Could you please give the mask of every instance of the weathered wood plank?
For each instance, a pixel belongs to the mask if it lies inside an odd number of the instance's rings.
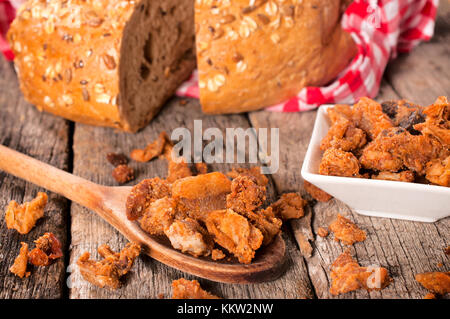
[[[249,123],[245,116],[240,115],[224,116],[207,116],[201,113],[198,101],[190,100],[187,105],[181,106],[178,99],[173,99],[147,128],[135,135],[116,132],[109,129],[89,127],[77,124],[74,137],[74,173],[98,183],[109,185],[115,185],[111,176],[111,168],[105,159],[106,152],[117,151],[128,153],[134,148],[142,147],[155,138],[164,130],[169,133],[176,127],[186,127],[193,133],[194,118],[203,120],[203,128],[216,127],[223,130],[228,127],[249,128]],[[70,298],[156,298],[160,293],[169,298],[171,291],[170,285],[172,280],[182,277],[194,278],[179,271],[170,268],[147,257],[141,257],[132,272],[128,277],[126,285],[117,291],[99,289],[83,281],[76,272],[72,277],[74,285],[70,292]],[[218,295],[227,298],[284,298],[313,297],[312,287],[308,279],[305,265],[291,237],[288,233],[285,237],[287,248],[286,272],[278,280],[268,283],[252,285],[220,284],[200,279],[203,286]],[[117,250],[125,245],[126,241],[121,235],[92,213],[77,205],[73,205],[71,234],[72,240],[71,263],[72,265],[83,251],[89,251],[96,258],[95,250],[100,244],[107,243]],[[138,172],[138,180],[156,176],[166,177],[167,164],[163,161],[156,160],[145,164],[131,163]],[[232,166],[244,166],[228,164],[211,164],[210,170],[228,171]],[[269,196],[275,198],[273,187]]]
[[[61,241],[66,248],[67,218],[69,210],[69,201],[57,195],[48,193],[49,201],[45,210],[45,217],[38,222],[36,227],[27,235],[20,235],[16,230],[8,230],[4,218],[5,210],[10,200],[15,200],[20,203],[31,200],[41,189],[0,171],[0,299],[13,298],[61,298],[64,294],[65,258],[60,259],[51,266],[34,268],[29,278],[21,279],[10,273],[9,269],[19,251],[21,241],[28,243],[30,247],[34,247],[33,241],[45,232],[53,232]],[[0,143],[36,158],[59,168],[67,170],[69,166],[69,125],[65,120],[41,113],[24,101],[19,88],[13,67],[0,56]]]

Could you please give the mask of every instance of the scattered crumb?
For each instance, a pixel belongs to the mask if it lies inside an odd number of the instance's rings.
[[[169,139],[166,132],[161,132],[158,138],[146,146],[145,149],[135,149],[130,153],[130,157],[134,160],[140,162],[147,162],[163,154],[164,148]]]
[[[271,206],[276,216],[284,220],[299,218],[304,216],[304,212],[303,207],[308,203],[297,193],[287,193],[282,195],[278,201],[274,202]]]
[[[438,262],[440,263],[437,263],[437,267],[440,267],[438,268],[443,267],[443,263],[442,262]]]
[[[172,286],[173,290],[172,299],[220,299],[219,297],[215,296],[206,291],[201,288],[199,282],[196,280],[189,281],[183,278],[172,281]]]
[[[161,294],[158,294],[157,298],[160,299],[164,299],[165,295],[163,293],[159,293]]]
[[[444,249],[444,253],[447,255],[450,255],[450,246],[449,246]]]
[[[348,245],[352,245],[357,242],[363,242],[366,238],[366,232],[358,228],[353,222],[339,214],[338,213],[336,221],[332,222],[329,228],[334,234],[336,241],[340,241],[344,244]]]
[[[106,157],[108,162],[114,166],[115,167],[120,165],[124,165],[128,164],[128,159],[125,154],[112,153],[108,153]]]
[[[119,165],[113,170],[112,175],[116,181],[120,184],[124,184],[128,182],[133,180],[135,178],[134,174],[134,170],[130,167],[126,165]]]
[[[185,106],[188,102],[187,100],[180,100],[179,103],[181,106]]]
[[[226,256],[223,252],[222,250],[218,249],[213,249],[212,252],[212,259],[216,261],[216,260],[220,260],[226,257]]]
[[[437,296],[435,294],[431,293],[427,293],[423,298],[424,299],[437,299]]]
[[[81,255],[77,262],[81,274],[85,280],[101,288],[107,287],[109,288],[116,289],[120,287],[121,283],[120,281],[121,277],[128,273],[132,266],[135,259],[139,256],[141,249],[139,245],[134,243],[128,243],[120,253],[113,252],[107,245],[103,245],[98,248],[98,252],[104,259],[100,261],[96,261],[90,260],[90,254],[87,252]]]
[[[6,224],[8,229],[15,229],[21,234],[25,234],[29,233],[36,223],[38,219],[42,218],[44,215],[44,209],[48,201],[48,197],[46,193],[39,192],[36,198],[29,202],[20,205],[14,200],[10,202],[7,208],[5,215]]]
[[[333,197],[327,193],[314,185],[305,180],[304,183],[304,187],[307,192],[316,200],[322,202],[327,202]]]
[[[328,230],[326,228],[320,227],[319,227],[317,231],[317,233],[319,236],[324,238],[328,236],[329,234]]]
[[[26,272],[28,260],[28,246],[25,242],[21,242],[21,246],[19,254],[16,258],[13,265],[10,268],[10,272],[21,278],[30,276],[30,272]]]
[[[369,291],[383,289],[393,280],[389,277],[387,269],[380,267],[361,267],[351,256],[348,250],[339,256],[331,266],[331,275],[332,283],[330,289],[330,294],[337,295],[360,289],[365,289]]]
[[[61,244],[53,233],[46,233],[34,241],[36,246],[29,254],[29,262],[36,266],[47,266],[51,264],[55,260],[63,256],[61,248]]]
[[[439,295],[443,295],[450,292],[450,272],[428,272],[426,273],[416,274],[415,278],[422,286],[431,292]]]

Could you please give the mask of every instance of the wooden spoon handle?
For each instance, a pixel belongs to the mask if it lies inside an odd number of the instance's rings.
[[[104,191],[104,187],[56,168],[4,146],[0,144],[0,169],[15,176],[54,192],[63,196],[86,207],[94,209],[102,204],[102,197],[100,196]]]

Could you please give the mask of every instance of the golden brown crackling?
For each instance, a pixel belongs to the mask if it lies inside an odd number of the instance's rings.
[[[183,278],[178,279],[172,282],[172,288],[173,290],[172,295],[172,299],[220,299],[220,298],[206,291],[201,288],[199,282],[196,280],[189,281]]]
[[[47,266],[51,264],[55,260],[62,257],[63,255],[61,243],[53,233],[45,233],[41,236],[36,240],[35,239],[36,248],[30,251],[28,256],[29,258],[29,263],[35,266]]]
[[[340,241],[344,244],[348,245],[352,245],[357,242],[363,242],[366,238],[366,232],[362,230],[354,223],[340,214],[338,214],[336,219],[330,224],[329,229],[334,233],[335,241]]]
[[[101,245],[98,249],[98,254],[104,258],[99,261],[90,260],[90,255],[87,251],[81,255],[77,262],[81,274],[85,280],[101,288],[107,287],[115,290],[121,286],[121,277],[128,273],[132,266],[135,259],[140,255],[141,248],[138,244],[132,243],[128,243],[120,253],[116,253],[110,249],[108,245]]]
[[[323,154],[319,168],[319,174],[326,175],[336,176],[353,177],[359,177],[360,164],[357,158],[350,152],[346,152],[339,149],[333,148],[329,148]]]
[[[382,106],[377,102],[371,99],[366,97],[362,97],[353,107],[353,120],[357,127],[365,131],[371,139],[375,139],[383,130],[388,129],[393,127],[393,123],[385,113],[383,113]]]
[[[133,187],[130,194],[127,198],[126,207],[126,212],[128,220],[135,220],[142,216],[147,208],[151,205],[151,203],[157,200],[167,196],[171,196],[171,188],[169,183],[165,180],[155,177],[156,178],[146,179],[142,181]]]
[[[439,295],[443,295],[450,292],[450,272],[425,272],[427,273],[416,274],[415,278],[422,286],[430,291]]]
[[[450,105],[446,96],[440,96],[433,104],[425,108],[423,112],[426,116],[425,122],[415,125],[414,128],[422,132],[422,134],[426,134],[431,135],[438,139],[447,149],[450,147]]]
[[[285,101],[297,94],[304,86],[319,86],[329,82],[342,70],[346,67],[356,53],[356,47],[349,34],[342,30],[340,23],[342,0],[325,1],[314,7],[312,0],[304,1],[300,4],[292,0],[284,1],[267,1],[245,14],[241,13],[244,6],[236,4],[228,5],[219,1],[196,1],[196,19],[197,55],[199,72],[200,102],[205,113],[233,113],[254,110]],[[255,52],[255,43],[260,44]]]
[[[389,276],[387,269],[380,267],[362,267],[353,259],[348,250],[339,256],[334,262],[331,267],[331,277],[332,281],[330,289],[330,294],[337,295],[360,289],[364,289],[369,291],[374,290],[380,290],[389,285],[392,280]]]
[[[176,201],[169,197],[165,197],[152,202],[150,205],[145,211],[140,223],[141,228],[147,232],[153,235],[164,235],[164,230],[169,227],[173,222],[176,216],[177,212],[177,208]]]
[[[263,235],[259,229],[251,225],[246,218],[230,210],[211,211],[206,220],[206,224],[208,231],[213,237],[214,241],[219,245],[226,249],[236,257],[237,257],[240,263],[249,264],[254,257],[257,249],[261,247],[263,240]]]
[[[25,242],[21,242],[21,246],[19,254],[16,258],[13,265],[9,268],[10,272],[21,278],[30,276],[30,272],[27,272],[28,254],[28,246]]]
[[[286,193],[281,196],[279,200],[273,203],[271,206],[276,216],[280,218],[284,221],[285,220],[300,218],[304,216],[304,212],[303,207],[308,203],[297,193]]]
[[[21,234],[25,234],[29,233],[36,223],[38,219],[42,218],[44,215],[44,209],[48,201],[48,197],[46,193],[39,192],[36,197],[31,201],[20,205],[14,200],[10,202],[7,208],[5,215],[6,224],[8,229],[15,229]]]
[[[180,212],[189,215],[191,218],[204,220],[210,211],[226,208],[226,197],[231,191],[231,181],[223,174],[218,172],[214,172],[185,178],[175,181],[172,185],[172,196],[178,203],[178,208]]]
[[[147,162],[163,154],[166,143],[170,143],[169,137],[168,137],[167,133],[163,131],[160,134],[157,139],[148,144],[144,149],[135,149],[130,153],[130,157],[134,160],[140,162]]]
[[[200,222],[188,217],[184,219],[175,220],[169,227],[165,228],[164,233],[169,239],[174,248],[180,250],[184,253],[188,253],[196,257],[210,255],[213,247],[213,243],[211,237],[203,227],[198,223]]]

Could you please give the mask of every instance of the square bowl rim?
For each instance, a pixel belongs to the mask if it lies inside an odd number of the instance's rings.
[[[394,181],[359,178],[335,176],[323,175],[309,171],[308,169],[311,165],[313,151],[313,147],[319,142],[319,129],[324,121],[326,121],[326,110],[335,105],[327,104],[319,107],[316,117],[311,138],[304,159],[301,171],[302,177],[309,182],[313,183],[316,182],[338,184],[338,183],[365,186],[382,186],[387,188],[396,189],[400,188],[405,190],[425,192],[430,192],[450,195],[450,187],[435,185]]]

